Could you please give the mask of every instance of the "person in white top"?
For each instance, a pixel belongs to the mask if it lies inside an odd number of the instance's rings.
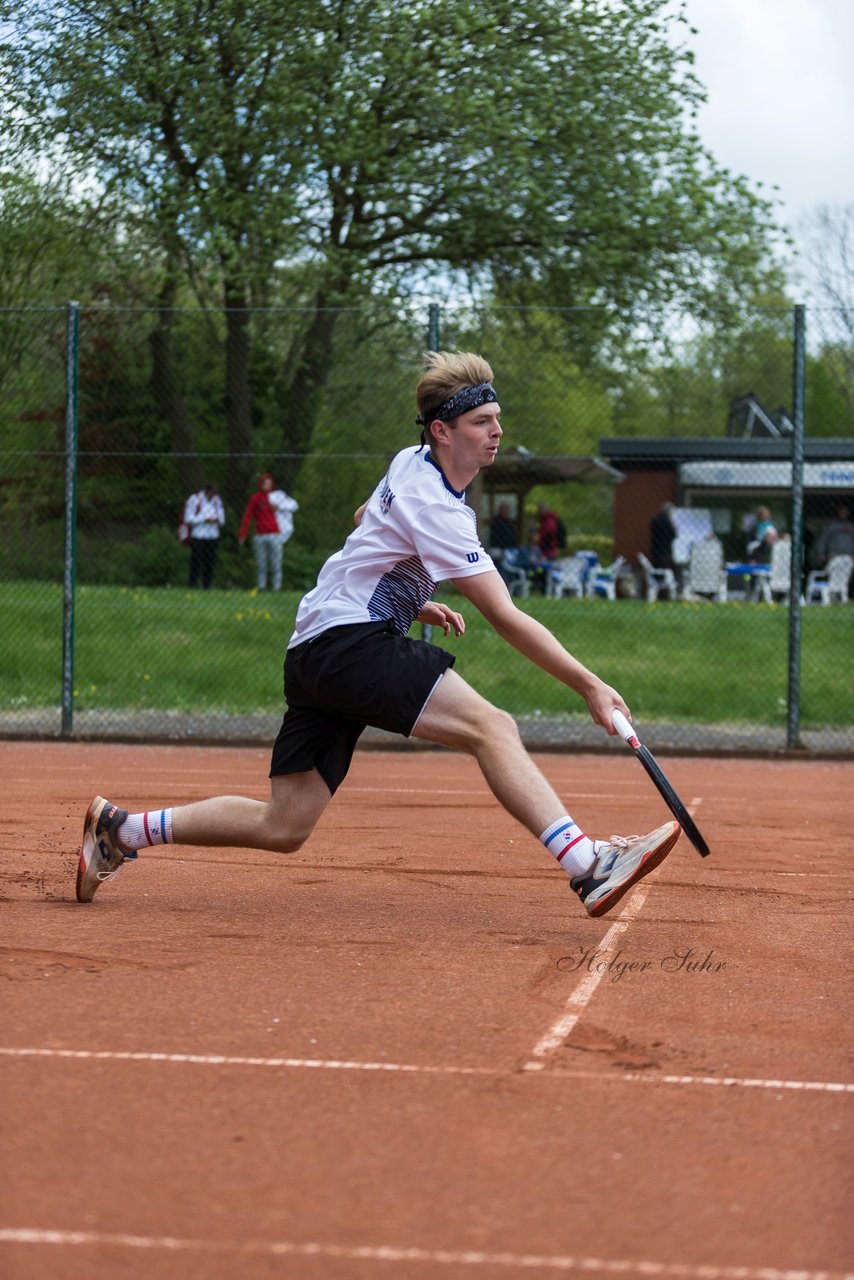
[[[293,513],[299,510],[299,502],[282,489],[273,489],[267,497],[276,515],[282,546],[289,540],[293,533],[294,527]]]
[[[190,495],[185,505],[183,520],[190,530],[190,557],[189,586],[194,589],[200,581],[203,589],[211,588],[216,562],[219,536],[225,521],[223,504],[213,485],[208,483],[197,493]]]
[[[416,620],[463,637],[466,623],[458,608],[432,599],[438,581],[448,580],[506,642],[585,700],[593,720],[613,735],[612,712],[630,713],[621,696],[570,655],[545,626],[518,609],[477,534],[475,515],[465,502],[465,487],[497,458],[502,434],[499,403],[488,362],[473,353],[431,352],[416,392],[422,441],[398,454],[368,500],[355,512],[355,531],[322,568],[316,585],[301,601],[285,658],[286,713],[272,753],[270,799],[262,801],[227,795],[173,808],[162,806],[134,815],[97,796],[87,810],[77,883],[78,900],[90,901],[99,885],[142,848],[154,843],[244,847],[284,852],[300,849],[346,775],[360,733],[369,725],[468,752],[477,761],[494,796],[557,860],[589,915],[601,916],[670,852],[681,830],[673,821],[646,835],[595,841],[582,832],[525,749],[513,718],[482,697],[453,669],[455,658],[448,650],[406,634]]]

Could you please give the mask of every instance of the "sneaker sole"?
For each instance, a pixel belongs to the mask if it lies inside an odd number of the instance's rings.
[[[93,834],[93,857],[94,855],[94,830],[101,812],[108,801],[96,794],[89,805],[84,822],[83,835],[80,856],[78,863],[75,892],[77,901],[83,903],[88,903],[92,901],[99,884],[95,884],[88,896],[84,893],[84,885],[88,866],[85,855],[86,837],[91,822]]]
[[[674,824],[675,830],[657,846],[647,852],[640,863],[635,874],[620,885],[608,897],[598,901],[588,913],[593,918],[607,914],[627,892],[661,863],[677,842],[682,830],[678,824]]]

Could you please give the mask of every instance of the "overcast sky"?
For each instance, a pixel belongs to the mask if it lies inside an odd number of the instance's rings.
[[[695,70],[709,97],[699,116],[700,136],[722,165],[765,185],[765,194],[776,184],[783,203],[779,218],[796,232],[798,219],[820,204],[854,204],[854,0],[686,0],[686,14],[699,33],[686,38],[696,57]]]

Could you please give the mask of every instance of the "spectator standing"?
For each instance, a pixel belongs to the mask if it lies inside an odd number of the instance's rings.
[[[509,503],[503,502],[498,505],[496,514],[490,525],[490,554],[495,558],[494,552],[502,552],[508,549],[514,549],[518,547],[518,533],[516,524],[511,517]]]
[[[489,551],[499,573],[507,582],[511,576],[511,569],[516,567],[516,554],[518,550],[518,534],[517,527],[510,514],[510,505],[506,502],[501,502],[490,525],[489,536]],[[509,561],[505,564],[505,554],[510,551]]]
[[[299,503],[282,489],[273,489],[269,495],[269,501],[276,514],[281,540],[281,548],[289,540],[293,533],[294,529],[293,513],[299,509]]]
[[[673,545],[678,533],[672,516],[676,506],[670,501],[664,503],[660,510],[652,519],[650,523],[650,560],[654,568],[674,570],[673,551]]]
[[[183,522],[188,527],[190,535],[190,557],[189,586],[194,589],[201,580],[202,589],[209,589],[212,584],[217,555],[220,532],[225,522],[224,507],[214,485],[208,483],[197,493],[190,495],[185,505]]]
[[[840,555],[854,556],[854,526],[850,517],[850,510],[847,504],[841,503],[837,506],[836,519],[827,523],[821,533],[818,546],[818,563],[823,567],[834,557]]]
[[[558,516],[545,502],[540,502],[538,509],[539,524],[538,525],[537,544],[544,560],[549,561],[556,559],[560,548],[560,524]]]
[[[755,563],[770,564],[772,547],[778,538],[778,531],[771,518],[771,511],[767,506],[763,505],[757,508],[752,534],[747,546],[748,555]]]
[[[777,528],[771,517],[771,507],[757,507],[757,513],[746,522],[745,529],[748,536],[748,557],[756,564],[771,564],[771,549],[778,539]]]
[[[293,506],[284,508],[283,515],[290,518],[289,537],[293,527],[292,511],[296,509],[296,503],[280,490],[275,490],[275,480],[270,472],[262,472],[259,476],[258,489],[250,498],[243,515],[238,542],[243,545],[253,525],[254,529],[253,540],[256,558],[257,586],[259,591],[267,590],[268,576],[274,591],[281,590],[282,568],[282,554],[285,538],[282,534],[279,518],[278,496],[274,503],[274,494],[279,495]]]

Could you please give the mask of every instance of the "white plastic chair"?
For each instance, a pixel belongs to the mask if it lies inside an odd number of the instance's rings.
[[[824,570],[814,570],[809,573],[805,590],[805,603],[811,603],[814,597],[818,596],[820,603],[829,606],[836,595],[843,604],[848,598],[849,584],[854,563],[854,559],[847,555],[839,555],[831,558]]]
[[[584,591],[587,596],[590,592],[590,584],[596,573],[600,572],[601,567],[598,554],[591,550],[581,549],[573,553],[574,556],[582,560],[584,564]]]
[[[583,557],[571,556],[556,560],[549,567],[547,573],[546,593],[557,598],[568,595],[583,597],[584,593],[584,581],[588,566],[586,561]]]
[[[647,602],[655,602],[663,591],[671,599],[677,599],[678,585],[673,570],[666,568],[655,568],[643,553],[638,553],[638,558],[644,578]]]
[[[791,541],[787,539],[780,539],[772,545],[770,568],[770,573],[757,580],[758,597],[767,603],[772,603],[775,595],[779,595],[788,600],[791,583]]]
[[[600,568],[588,578],[587,591],[589,597],[593,598],[599,593],[609,600],[616,600],[616,584],[621,569],[625,561],[625,556],[618,556],[610,566]]]
[[[689,560],[687,588],[690,595],[709,596],[722,603],[727,599],[727,577],[722,544],[716,537],[692,543]]]
[[[518,550],[514,548],[509,548],[504,550],[501,563],[504,577],[511,595],[526,598],[530,596],[530,583],[527,571],[518,564]]]

